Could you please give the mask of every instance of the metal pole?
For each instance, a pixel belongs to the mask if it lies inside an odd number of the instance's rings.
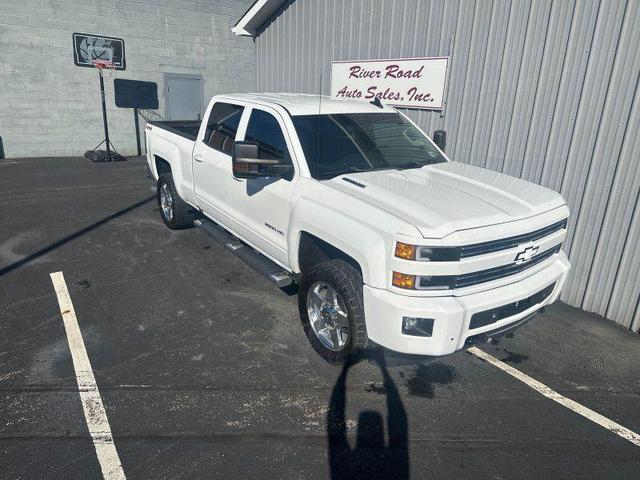
[[[111,156],[110,143],[108,129],[106,107],[105,96],[103,75],[101,69],[99,69],[100,86],[102,107],[103,119],[107,158],[107,162],[112,160]]]
[[[137,147],[137,155],[140,156],[142,155],[141,149],[141,145],[139,129],[138,108],[133,109],[134,113],[135,129],[136,133]]]

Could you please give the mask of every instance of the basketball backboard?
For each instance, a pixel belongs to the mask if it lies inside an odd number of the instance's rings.
[[[116,70],[125,70],[126,66],[124,40],[119,38],[108,37],[96,35],[79,33],[73,33],[74,62],[76,66],[95,68],[93,61],[100,60],[112,62]]]

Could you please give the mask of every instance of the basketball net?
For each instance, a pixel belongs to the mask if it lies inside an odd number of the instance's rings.
[[[92,62],[95,68],[99,70],[100,74],[108,78],[112,76],[115,70],[115,66],[114,62],[108,60],[100,59],[93,59]]]

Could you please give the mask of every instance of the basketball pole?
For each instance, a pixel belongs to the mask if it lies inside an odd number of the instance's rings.
[[[107,117],[105,96],[104,81],[102,72],[102,68],[98,68],[99,74],[100,88],[102,109],[105,138],[107,158],[107,161],[112,161],[111,154],[108,127]]]

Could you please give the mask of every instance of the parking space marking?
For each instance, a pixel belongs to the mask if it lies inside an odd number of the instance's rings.
[[[86,350],[69,292],[62,272],[56,272],[50,274],[57,297],[71,354],[86,422],[93,442],[103,475],[106,480],[125,480],[126,478],[114,443],[109,423]]]
[[[588,408],[562,395],[538,381],[501,361],[487,353],[475,347],[471,347],[468,351],[483,360],[491,364],[519,380],[548,398],[556,402],[614,433],[637,446],[640,446],[640,435]]]

